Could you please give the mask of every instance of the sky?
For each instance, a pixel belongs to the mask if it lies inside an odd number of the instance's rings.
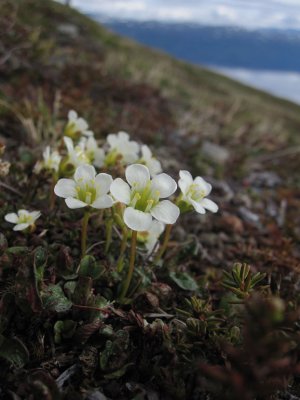
[[[142,21],[151,20],[159,21],[180,22],[199,23],[213,25],[219,25],[242,26],[249,29],[264,28],[291,29],[296,29],[300,30],[300,0],[71,0],[72,5],[84,12],[89,13],[98,13],[107,18],[130,19]]]

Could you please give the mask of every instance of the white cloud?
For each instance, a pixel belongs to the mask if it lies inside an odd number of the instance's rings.
[[[297,103],[300,104],[300,73],[292,72],[257,71],[235,68],[214,68],[214,70],[246,84],[266,91],[276,96],[288,99]]]
[[[72,4],[84,12],[93,13],[99,13],[104,17],[122,19],[130,19],[142,21],[149,20],[180,22],[190,22],[215,25],[231,25],[242,26],[248,28],[289,28],[300,29],[300,0],[184,0],[88,0],[72,0]]]

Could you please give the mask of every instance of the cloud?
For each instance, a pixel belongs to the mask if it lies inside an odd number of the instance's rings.
[[[223,68],[214,68],[214,70],[248,85],[264,90],[276,96],[288,99],[297,103],[300,104],[300,74],[295,72],[285,72],[263,71],[253,71],[245,69],[231,68]]]
[[[73,0],[72,4],[84,12],[91,13],[97,13],[107,18],[122,19],[130,19],[142,21],[149,20],[177,22],[189,22],[216,25],[225,25],[242,26],[246,28],[289,28],[300,29],[300,0],[185,0],[184,2],[181,0],[127,0]]]

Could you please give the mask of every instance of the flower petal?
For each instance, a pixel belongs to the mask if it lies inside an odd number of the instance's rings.
[[[130,194],[131,194],[129,185],[122,179],[120,178],[116,178],[112,183],[110,187],[110,191],[114,198],[118,201],[125,204],[129,204],[130,202]]]
[[[83,136],[84,135],[87,137],[93,137],[94,136],[94,132],[90,130],[86,130],[83,132]]]
[[[55,194],[60,197],[65,198],[71,197],[75,196],[76,192],[76,188],[75,190],[76,185],[74,181],[71,179],[61,178],[63,179],[59,179],[59,180],[55,186],[54,189]]]
[[[148,160],[152,158],[152,153],[150,149],[147,145],[142,145],[141,147],[142,157],[144,160]]]
[[[32,211],[34,212],[30,212],[30,214],[32,217],[35,222],[41,215],[41,212],[39,211]]]
[[[107,208],[113,207],[112,206],[114,202],[111,196],[110,196],[106,194],[102,196],[97,198],[91,205],[91,207],[98,209],[102,209]]]
[[[169,200],[164,200],[160,202],[151,210],[151,212],[152,216],[159,221],[164,223],[167,224],[174,224],[177,220],[179,216],[180,212],[179,208]]]
[[[81,180],[84,181],[88,181],[94,179],[96,174],[96,170],[95,169],[92,165],[84,164],[85,165],[80,165],[76,170],[74,176],[75,181],[77,182]]]
[[[72,110],[70,110],[68,114],[68,119],[70,122],[74,122],[77,118],[78,116],[76,111]]]
[[[78,118],[76,122],[76,128],[82,132],[83,131],[87,130],[88,126],[87,122],[82,118]]]
[[[202,206],[202,201],[200,202],[198,202],[190,198],[188,198],[188,202],[194,207],[195,211],[199,213],[200,214],[205,214],[206,212],[206,211],[203,205]]]
[[[9,213],[4,216],[5,221],[16,224],[18,222],[18,218],[19,219],[17,214],[15,213]]]
[[[99,190],[102,195],[108,193],[110,189],[110,187],[113,181],[111,175],[104,173],[99,173],[95,178],[95,180],[96,184],[100,186],[100,188]]]
[[[150,174],[149,170],[145,165],[139,164],[134,164],[127,167],[125,173],[126,178],[128,182],[131,186],[137,186],[138,188],[142,188],[147,184],[150,179]]]
[[[151,177],[153,177],[157,175],[162,172],[161,162],[154,158],[151,158],[145,162],[147,167],[148,167]]]
[[[101,148],[99,148],[94,151],[94,158],[93,163],[96,167],[100,168],[103,167],[105,158],[105,153],[103,149]]]
[[[211,200],[209,199],[203,199],[200,203],[203,207],[212,212],[215,213],[217,212],[219,208],[217,204]]]
[[[72,153],[74,150],[74,144],[72,139],[66,136],[64,136],[63,139],[68,152],[68,153]]]
[[[88,206],[88,204],[84,203],[84,202],[74,198],[70,197],[69,197],[65,199],[66,204],[69,208],[73,209],[82,208]]]
[[[15,231],[19,231],[24,230],[30,226],[30,224],[28,223],[20,223],[22,224],[18,224],[14,226],[13,230]]]
[[[125,224],[131,229],[139,232],[142,231],[146,231],[150,228],[152,220],[152,218],[150,214],[135,209],[131,207],[129,207],[125,209],[124,216],[123,216]]]
[[[194,181],[195,184],[197,185],[204,191],[205,195],[205,196],[209,195],[212,189],[212,186],[201,177],[196,177]]]
[[[180,170],[179,173],[180,178],[184,180],[189,184],[192,184],[193,183],[193,179],[191,173],[189,171],[185,170]]]
[[[155,192],[159,192],[159,198],[164,198],[168,197],[174,193],[176,191],[177,187],[175,180],[168,175],[164,173],[157,175],[153,178],[152,183],[152,191]]]

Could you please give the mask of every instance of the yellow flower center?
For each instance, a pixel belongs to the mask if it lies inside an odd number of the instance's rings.
[[[160,194],[159,191],[153,191],[151,187],[151,181],[147,181],[149,182],[142,188],[139,188],[139,187],[138,183],[134,183],[132,187],[130,206],[140,211],[146,212],[150,212],[150,211],[159,201]]]
[[[206,195],[204,190],[200,188],[200,186],[196,184],[191,184],[187,193],[187,196],[192,198],[193,200],[198,201],[202,200],[205,196]]]
[[[100,187],[95,185],[95,180],[86,181],[80,180],[77,181],[76,192],[76,198],[86,203],[87,204],[91,204],[96,200]]]

